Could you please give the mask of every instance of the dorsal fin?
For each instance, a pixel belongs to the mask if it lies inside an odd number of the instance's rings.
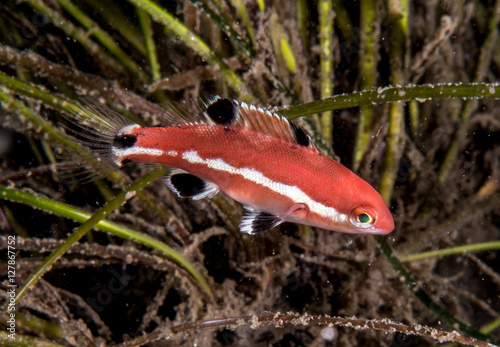
[[[213,123],[226,126],[239,127],[265,133],[271,136],[295,143],[303,146],[317,150],[309,135],[301,128],[297,126],[284,117],[277,114],[252,105],[248,105],[243,102],[240,104],[234,100],[232,101],[226,98],[221,98],[217,96],[212,102],[207,105],[206,114],[207,118]]]

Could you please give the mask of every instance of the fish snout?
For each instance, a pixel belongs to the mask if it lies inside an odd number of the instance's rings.
[[[387,208],[381,213],[379,213],[377,220],[374,226],[375,232],[373,233],[378,234],[388,234],[394,230],[395,228],[394,220],[392,215],[389,209]]]

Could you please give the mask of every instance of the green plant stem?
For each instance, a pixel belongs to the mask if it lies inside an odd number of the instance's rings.
[[[410,121],[411,135],[413,139],[417,139],[419,135],[419,131],[420,121],[419,123],[420,115],[420,110],[419,103],[415,100],[410,100],[408,104],[408,109],[409,117]]]
[[[348,94],[340,94],[326,99],[289,107],[278,111],[277,113],[290,119],[294,119],[303,116],[328,111],[379,103],[414,100],[423,101],[440,98],[500,98],[500,83],[471,83],[467,84],[453,83],[446,84],[424,85],[411,85],[380,88],[361,91]]]
[[[161,78],[160,69],[157,57],[155,44],[153,36],[153,32],[151,23],[149,15],[142,10],[137,8],[137,11],[142,30],[147,50],[147,54],[153,78],[156,80]]]
[[[37,282],[42,277],[45,272],[49,271],[51,267],[74,243],[78,241],[89,231],[104,218],[134,195],[136,191],[142,189],[155,180],[164,176],[167,172],[167,168],[162,168],[150,172],[135,182],[96,212],[85,222],[79,227],[60,245],[46,258],[39,268],[32,273],[17,293],[15,300],[16,303],[22,298],[29,288]],[[200,274],[197,279],[201,279],[201,283],[204,290],[211,295],[211,289]],[[154,239],[147,240],[151,238],[142,235],[143,241],[150,245],[152,240],[153,244],[158,243]],[[9,192],[6,188],[0,187],[1,196],[5,198]],[[180,254],[174,253],[170,254],[177,258],[173,260],[177,262],[184,260]],[[192,268],[191,271],[197,271]],[[187,268],[186,270],[192,274]],[[119,235],[123,237],[126,235]]]
[[[152,1],[148,0],[128,0],[133,4],[146,12],[154,19],[176,34],[186,45],[188,47],[192,49],[210,64],[219,70],[223,78],[234,91],[241,94],[244,90],[244,86],[243,82],[229,66],[218,56],[212,50],[203,40],[188,29],[181,21]]]
[[[361,46],[361,51],[360,55],[361,63],[361,88],[364,90],[372,88],[376,86],[377,74],[378,52],[378,34],[377,1],[369,0],[361,0],[361,30],[360,34]],[[353,167],[355,171],[358,169],[369,142],[373,115],[373,105],[361,105],[359,119],[358,128],[355,145]]]
[[[389,126],[384,161],[384,167],[382,172],[379,192],[387,203],[390,204],[395,180],[397,176],[400,160],[403,153],[404,121],[404,103],[391,103],[389,109]],[[404,85],[407,79],[404,72],[406,43],[408,39],[407,32],[408,5],[407,1],[392,1],[390,0],[386,3],[391,21],[390,42],[390,65],[391,67],[390,80],[393,85]]]
[[[296,74],[297,72],[297,65],[295,56],[288,39],[288,36],[282,24],[280,23],[279,18],[274,12],[270,20],[269,29],[269,33],[277,66],[278,75],[285,79],[287,78],[289,72]]]
[[[308,29],[309,21],[307,5],[308,2],[305,0],[296,0],[296,10],[297,14],[296,16],[298,25],[298,29],[300,34],[303,45],[306,47],[308,46]]]
[[[344,38],[344,42],[347,44],[352,44],[355,39],[356,31],[352,29],[354,27],[351,21],[349,14],[344,5],[342,1],[332,1],[333,9],[336,14],[336,20],[335,26],[339,29],[341,34]]]
[[[428,251],[409,255],[400,257],[400,262],[408,262],[441,257],[451,255],[459,255],[464,253],[468,253],[488,251],[496,251],[500,250],[500,241],[488,241],[490,242],[485,242],[473,244],[457,246],[433,251]]]
[[[282,35],[280,39],[280,48],[281,54],[282,54],[286,64],[288,71],[294,74],[298,72],[297,68],[297,64],[294,52],[286,34],[285,34],[283,29],[282,34]]]
[[[333,25],[335,14],[332,9],[332,0],[321,0],[318,2],[319,24],[320,60],[320,95],[321,99],[327,98],[333,94],[333,75],[334,65],[332,49]],[[333,140],[333,115],[332,111],[322,112],[320,117],[321,133],[325,140],[331,145]]]
[[[31,151],[35,157],[38,164],[41,165],[44,163],[43,157],[41,152],[38,148],[33,138],[32,138],[27,139],[27,140],[29,144]],[[0,100],[2,100],[2,96],[0,96]]]

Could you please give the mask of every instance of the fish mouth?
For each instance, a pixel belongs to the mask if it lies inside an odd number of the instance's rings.
[[[370,232],[370,234],[375,235],[386,235],[392,232],[394,230],[391,230],[387,231],[389,230],[379,229],[374,229],[374,231]]]
[[[390,233],[394,230],[394,224],[392,220],[381,222],[381,221],[370,227],[365,229],[355,228],[351,225],[336,226],[335,228],[330,228],[329,230],[350,234],[367,235],[386,235]]]

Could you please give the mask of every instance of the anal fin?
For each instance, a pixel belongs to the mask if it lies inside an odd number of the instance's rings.
[[[250,207],[244,205],[245,210],[243,215],[239,226],[241,232],[249,234],[255,234],[263,232],[276,226],[282,223],[284,220],[278,217],[266,212],[259,211]]]
[[[219,191],[218,186],[210,182],[208,182],[198,177],[180,169],[175,169],[170,172],[165,181],[169,188],[180,197],[185,198],[191,198],[194,200],[198,200],[212,197]]]

